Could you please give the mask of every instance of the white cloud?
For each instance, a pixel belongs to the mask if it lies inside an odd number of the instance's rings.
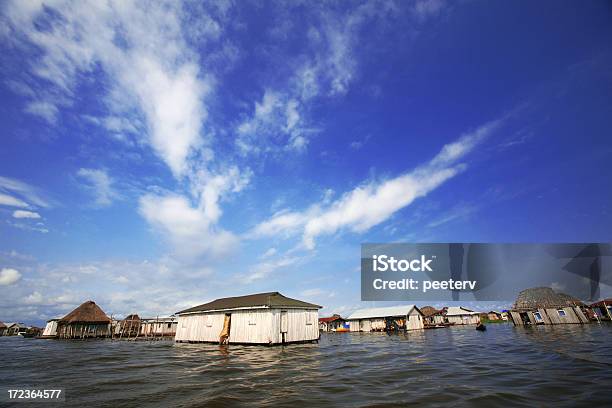
[[[357,45],[358,32],[367,24],[377,19],[384,21],[384,17],[394,12],[394,7],[382,4],[367,3],[346,13],[335,13],[313,7],[315,15],[308,33],[308,45],[299,58],[299,62],[292,61],[293,70],[288,80],[283,84],[265,88],[260,101],[255,102],[252,114],[237,125],[236,129],[237,135],[236,144],[241,154],[258,154],[270,152],[302,152],[307,148],[311,135],[320,131],[309,123],[309,113],[317,98],[340,97],[347,93],[357,74],[358,60],[354,51]]]
[[[17,210],[13,212],[13,217],[16,218],[40,219],[42,217],[36,212],[29,211],[23,210]]]
[[[262,254],[260,258],[268,258],[273,256],[277,253],[277,249],[273,247],[270,247],[263,255]]]
[[[414,4],[413,11],[419,20],[423,21],[431,17],[434,17],[440,14],[440,13],[446,5],[445,0],[417,0]]]
[[[242,154],[257,153],[264,153],[268,151],[285,149],[299,151],[306,147],[307,141],[304,135],[307,130],[302,128],[303,123],[300,102],[287,94],[267,89],[264,93],[260,102],[255,102],[252,116],[239,124],[236,129],[238,136],[236,143],[238,148]],[[278,139],[281,135],[285,139]]]
[[[213,213],[217,210],[211,210],[207,213],[204,209],[192,206],[186,197],[177,195],[160,196],[149,194],[140,199],[139,211],[143,217],[163,234],[173,245],[177,254],[184,257],[191,258],[206,254],[216,256],[226,253],[235,247],[238,242],[238,238],[229,232],[214,226],[212,216],[219,216]]]
[[[312,297],[320,296],[326,293],[327,292],[322,289],[318,288],[312,288],[314,289],[309,289],[305,290],[300,293],[301,296],[309,298]]]
[[[58,114],[59,112],[57,106],[52,103],[44,101],[34,101],[36,102],[31,102],[26,106],[25,111],[29,113],[42,118],[52,124],[56,124]]]
[[[248,235],[250,237],[258,237],[279,235],[281,234],[288,235],[294,233],[306,223],[310,216],[314,216],[316,210],[312,210],[310,215],[308,212],[292,212],[284,210],[274,214],[271,218],[258,224]]]
[[[276,271],[287,267],[293,265],[302,258],[298,257],[283,256],[275,260],[267,260],[254,265],[248,274],[242,277],[241,282],[244,284],[248,284],[267,278]]]
[[[437,155],[427,163],[398,177],[380,182],[370,182],[359,186],[327,205],[316,204],[301,212],[282,211],[256,226],[250,233],[252,237],[302,233],[302,243],[307,248],[314,248],[316,237],[333,233],[345,229],[358,233],[362,233],[385,221],[397,211],[409,205],[418,198],[423,197],[464,170],[465,166],[455,162],[465,155],[501,124],[501,119],[485,124],[474,131],[461,136],[456,142],[445,145]]]
[[[0,205],[25,208],[29,207],[29,205],[25,202],[15,197],[11,196],[7,194],[0,193]]]
[[[459,219],[467,217],[471,215],[478,210],[478,206],[470,204],[461,204],[454,207],[447,213],[443,215],[439,218],[432,221],[426,225],[430,228],[434,228]]]
[[[9,205],[19,207],[28,207],[32,205],[44,208],[49,208],[52,204],[48,199],[43,196],[39,189],[21,181],[7,177],[0,176],[0,205]],[[9,196],[3,193],[2,190],[10,192],[19,196],[19,200],[13,196]]]
[[[11,285],[15,283],[20,280],[21,276],[21,273],[14,269],[10,268],[3,268],[0,272],[0,286],[4,286]]]
[[[84,178],[88,183],[87,188],[91,190],[95,198],[95,205],[99,207],[106,207],[112,204],[113,200],[119,196],[113,188],[113,181],[106,171],[107,170],[81,168],[77,173],[78,176]]]
[[[207,114],[204,99],[211,89],[212,78],[199,72],[197,56],[186,43],[184,32],[191,26],[182,24],[183,7],[177,2],[81,2],[75,3],[60,1],[51,3],[13,1],[6,6],[6,13],[12,29],[11,41],[17,45],[21,40],[35,46],[42,52],[39,60],[31,65],[32,74],[55,85],[55,94],[59,93],[69,99],[75,98],[74,91],[80,74],[88,74],[101,67],[111,88],[106,100],[108,108],[112,113],[144,117],[151,147],[165,161],[175,176],[182,176],[188,169],[188,157],[202,142],[200,132]],[[33,99],[26,109],[54,123],[57,114],[57,98]],[[36,23],[43,14],[48,24],[43,29]],[[114,127],[113,122],[104,125]]]
[[[37,291],[36,291],[24,298],[24,303],[30,305],[38,305],[43,303],[44,301],[43,297],[41,293]]]
[[[41,233],[45,234],[49,232],[48,228],[46,227],[44,223],[40,222],[37,223],[33,225],[32,224],[17,222],[12,222],[8,221],[8,224],[12,226],[13,227],[26,231],[32,231]]]

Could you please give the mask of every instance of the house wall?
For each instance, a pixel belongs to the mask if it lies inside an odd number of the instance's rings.
[[[178,323],[175,336],[175,341],[217,342],[219,342],[219,336],[222,331],[225,313],[210,313],[208,314],[202,314],[182,315],[178,317]]]
[[[285,336],[285,342],[291,342],[317,340],[319,337],[319,333],[317,325],[318,319],[318,310],[296,310],[290,309],[287,311],[288,321],[288,330]],[[278,337],[278,343],[282,342],[282,338],[280,332],[280,310],[274,310],[275,316],[274,321],[278,323],[278,328],[275,332]]]
[[[178,327],[177,321],[171,322],[165,321],[167,322],[159,321],[158,322],[152,321],[146,321],[141,323],[140,331],[140,335],[145,336],[175,336],[177,325]],[[170,324],[170,327],[167,325]]]
[[[278,344],[282,343],[281,322],[281,312],[286,309],[273,309],[259,310],[253,309],[249,310],[228,312],[231,316],[229,343]],[[179,316],[175,339],[177,341],[219,342],[219,336],[222,330],[226,312],[191,315],[185,315]],[[318,316],[318,310],[287,309],[287,331],[285,335],[285,342],[311,341],[319,339]]]
[[[410,314],[409,313],[408,318],[406,322],[406,329],[409,330],[414,330],[423,329],[424,327],[424,323],[423,316],[420,315],[416,310],[412,310]]]
[[[58,323],[57,332],[58,337],[63,338],[77,338],[100,337],[109,337],[111,333],[111,324],[101,324],[79,323],[64,324]]]
[[[384,331],[386,328],[386,323],[384,318],[380,318],[378,319],[370,319],[370,331]]]
[[[562,308],[558,308],[565,312],[566,316],[559,316],[558,309],[556,308],[551,308],[545,309],[546,313],[551,321],[552,324],[579,324],[581,323],[573,308],[571,307],[566,307]]]
[[[522,326],[524,325],[519,312],[511,311],[510,314],[510,316],[515,326]]]
[[[439,315],[435,315],[427,317],[426,317],[423,319],[425,323],[430,324],[442,324],[444,323],[444,319],[443,316]]]
[[[575,306],[573,309],[575,312],[581,324],[582,323],[588,323],[590,322],[588,318],[580,308],[581,307]]]
[[[385,318],[371,318],[373,319],[350,320],[349,325],[351,332],[359,332],[384,331],[386,328]],[[406,321],[406,329],[409,330],[424,329],[424,318],[415,310],[413,310]]]
[[[56,336],[57,332],[57,328],[58,322],[56,321],[48,321],[46,325],[44,330],[42,336]]]
[[[456,316],[447,316],[447,319],[449,323],[453,323],[456,325],[464,325],[477,324],[480,320],[480,319],[479,315],[458,315]]]
[[[552,324],[550,320],[544,309],[538,309],[538,311],[542,317],[543,323],[548,325]],[[534,318],[535,320],[535,315]]]

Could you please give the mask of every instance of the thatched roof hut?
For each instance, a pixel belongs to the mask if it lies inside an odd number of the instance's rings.
[[[105,337],[110,335],[110,326],[111,320],[95,302],[91,301],[87,301],[78,307],[58,321],[57,336],[63,338],[99,337]]]
[[[551,288],[547,287],[536,287],[521,291],[518,296],[510,312],[510,316],[514,324],[520,326],[526,325],[553,324],[580,324],[589,322],[588,311],[584,310],[585,304],[578,299],[567,294],[556,292]]]
[[[569,306],[584,306],[584,303],[578,299],[567,294],[555,292],[552,288],[546,287],[537,287],[526,289],[520,292],[513,306],[513,310],[526,310],[554,308],[561,308]]]
[[[435,308],[431,306],[425,306],[419,309],[421,310],[421,311],[425,317],[429,317],[437,314],[441,314],[442,311]]]
[[[130,314],[118,324],[118,332],[117,334],[121,337],[135,337],[139,335],[141,326],[141,319],[138,314]]]
[[[76,323],[110,323],[110,319],[94,301],[87,301],[62,318],[60,322],[65,324]]]

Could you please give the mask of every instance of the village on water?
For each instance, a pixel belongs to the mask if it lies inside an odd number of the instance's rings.
[[[478,312],[458,305],[439,309],[429,306],[404,305],[359,309],[345,317],[338,315],[319,317],[319,310],[322,306],[287,297],[277,292],[262,293],[243,296],[223,298],[189,308],[167,317],[144,318],[135,313],[120,320],[110,317],[93,301],[87,301],[60,318],[49,320],[43,329],[20,323],[0,323],[0,336],[19,336],[43,339],[76,339],[103,338],[136,340],[173,339],[177,342],[200,343],[272,345],[314,342],[319,341],[321,332],[385,332],[389,333],[472,325],[478,330],[486,330],[486,323],[510,322],[517,326],[572,324],[586,324],[612,320],[612,299],[606,299],[591,304],[587,304],[567,294],[559,293],[548,287],[537,287],[521,291],[510,310]]]

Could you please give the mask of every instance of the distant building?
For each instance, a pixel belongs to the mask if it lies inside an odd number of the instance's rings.
[[[0,322],[0,336],[3,336],[4,335],[7,328],[7,326],[2,322]]]
[[[337,314],[332,315],[334,316],[328,317],[319,318],[319,330],[327,332],[344,331],[348,331],[348,325],[346,320]]]
[[[495,321],[502,320],[501,313],[500,313],[496,311],[489,311],[487,314],[487,319],[490,321]]]
[[[172,316],[170,317],[166,317],[143,319],[141,320],[140,331],[140,336],[151,337],[175,337],[176,331],[178,325],[178,321],[176,317]]]
[[[57,336],[57,331],[58,323],[60,319],[52,319],[48,321],[47,322],[42,334],[42,338],[56,338]]]
[[[56,333],[58,338],[83,338],[110,337],[111,333],[111,320],[94,301],[87,301],[58,321]]]
[[[445,323],[445,319],[443,315],[443,311],[435,308],[431,306],[425,306],[420,308],[420,309],[424,316],[424,321],[425,325],[437,325]]]
[[[130,314],[124,319],[118,322],[115,327],[114,335],[120,337],[120,338],[125,337],[129,338],[132,337],[136,337],[139,335],[141,328],[141,320],[138,314]]]
[[[27,332],[28,328],[28,326],[23,323],[15,322],[13,323],[6,323],[5,336],[14,336],[22,334]]]
[[[175,342],[202,342],[240,344],[254,344],[271,345],[304,342],[313,342],[319,340],[318,311],[321,306],[286,297],[277,292],[270,292],[237,297],[223,298],[178,312],[178,326],[176,330]]]
[[[451,306],[451,307],[446,308],[444,313],[447,321],[452,324],[457,325],[467,325],[476,324],[480,322],[480,318],[479,313],[466,308],[462,307]]]
[[[510,313],[511,318],[514,324],[518,326],[530,325],[567,324],[574,324],[589,323],[589,319],[587,316],[584,303],[577,299],[569,295],[562,293],[557,293],[553,289],[546,287],[536,287],[521,291],[516,300]]]
[[[420,309],[414,305],[403,305],[399,306],[377,308],[363,309],[355,311],[347,318],[351,332],[362,332],[383,331],[389,328],[398,328],[402,330],[415,330],[424,328],[424,316]]]

